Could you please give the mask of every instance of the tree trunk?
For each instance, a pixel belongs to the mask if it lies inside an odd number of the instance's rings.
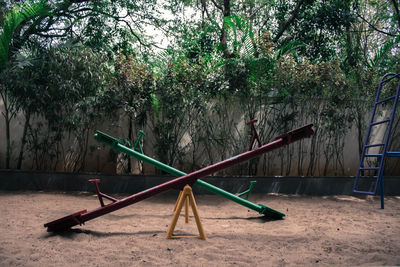
[[[78,172],[84,171],[85,170],[86,162],[86,158],[88,149],[89,137],[89,128],[85,129],[85,131],[86,136],[85,137],[83,147],[84,145],[84,150],[80,153],[82,154],[80,168],[79,167]]]
[[[25,121],[22,138],[21,141],[21,145],[18,159],[17,168],[18,169],[20,170],[22,165],[24,149],[26,142],[26,137],[28,128],[30,123],[30,119],[31,113],[28,111],[25,116]]]
[[[128,138],[130,142],[133,140],[133,120],[131,115],[129,115],[128,128]],[[132,171],[132,164],[131,157],[128,157],[127,159],[128,161],[127,168],[129,175]]]
[[[8,169],[10,168],[11,147],[10,134],[10,120],[7,109],[6,107],[5,117],[6,139],[6,155],[5,164],[5,168]]]
[[[224,0],[223,17],[223,24],[221,32],[221,36],[220,39],[223,50],[224,57],[227,58],[231,57],[231,55],[228,48],[227,41],[227,33],[225,29],[225,18],[231,16],[230,1],[231,0]]]
[[[4,91],[0,91],[1,98],[3,99],[4,108],[4,112],[2,112],[3,117],[4,115],[5,121],[6,141],[6,153],[5,164],[5,168],[8,169],[10,168],[11,152],[11,145],[10,128],[10,124],[12,119],[15,115],[15,112],[11,112],[10,110],[10,106],[7,97],[7,90],[2,90]]]

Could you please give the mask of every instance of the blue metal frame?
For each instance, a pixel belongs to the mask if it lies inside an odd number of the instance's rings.
[[[360,162],[355,181],[353,189],[353,193],[359,193],[363,194],[376,195],[378,186],[378,183],[380,186],[381,208],[384,209],[384,188],[383,175],[384,161],[385,157],[400,157],[400,152],[392,152],[387,151],[388,143],[389,145],[390,136],[400,94],[400,75],[400,74],[391,73],[384,75],[379,84],[377,93],[367,133],[360,160]],[[357,190],[360,178],[364,176],[361,175],[364,170],[374,170],[378,171],[376,183],[373,191],[361,191]],[[381,104],[390,100],[394,100],[393,107],[390,118],[382,121],[374,122],[374,118],[376,114],[376,110],[379,104]],[[371,132],[372,127],[379,125],[385,124],[388,123],[388,127],[386,135],[384,139],[384,143],[376,144],[368,144],[370,138]],[[396,78],[399,79],[396,95],[379,100],[382,88],[384,84]],[[363,165],[365,157],[373,157],[380,158],[379,167],[364,167]],[[382,154],[366,154],[366,150],[372,147],[383,147]]]

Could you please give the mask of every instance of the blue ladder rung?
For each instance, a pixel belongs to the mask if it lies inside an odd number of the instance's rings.
[[[380,121],[372,123],[369,125],[372,126],[377,125],[385,123],[390,122],[390,119],[388,119],[386,120]]]
[[[365,145],[365,148],[374,147],[386,145],[383,143],[379,143],[377,144]]]
[[[388,157],[400,157],[400,152],[386,152],[385,156],[386,155]]]
[[[376,193],[375,192],[363,191],[353,190],[354,193],[366,194],[371,195],[375,195]]]
[[[389,101],[396,98],[394,97],[396,96],[393,96],[386,98],[375,103],[378,104],[382,103],[388,101]]]
[[[367,154],[363,155],[366,157],[382,157],[382,154]]]
[[[361,167],[363,168],[359,168],[359,170],[379,170],[379,167],[369,167],[365,168]]]

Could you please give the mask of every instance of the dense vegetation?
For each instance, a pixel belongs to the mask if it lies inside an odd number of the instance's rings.
[[[400,10],[398,1],[358,0],[184,0],[112,0],[58,0],[46,1],[38,0],[22,1],[0,0],[0,93],[4,106],[2,114],[5,124],[6,148],[6,158],[0,160],[0,167],[21,169],[24,161],[29,156],[32,169],[86,171],[86,157],[95,150],[88,142],[99,121],[110,121],[110,126],[122,127],[128,144],[133,144],[138,129],[145,128],[153,132],[155,143],[150,146],[160,161],[188,170],[193,170],[246,150],[250,133],[241,126],[244,121],[257,118],[261,140],[269,140],[278,134],[307,123],[314,123],[316,132],[312,139],[280,150],[234,170],[238,174],[254,174],[258,164],[262,163],[262,174],[339,175],[345,173],[343,149],[346,135],[354,130],[361,149],[370,104],[381,76],[388,72],[400,72],[399,36],[400,32]],[[23,132],[21,140],[13,140],[11,128],[18,115],[23,117]],[[112,125],[111,121],[123,122],[125,125]],[[132,168],[128,160],[127,173]],[[277,158],[281,163],[275,167]]]

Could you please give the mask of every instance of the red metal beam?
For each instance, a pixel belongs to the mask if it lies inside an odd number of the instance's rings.
[[[80,224],[125,207],[163,192],[173,189],[182,190],[186,184],[192,186],[196,181],[196,180],[216,172],[249,160],[268,152],[289,144],[312,135],[313,133],[312,124],[300,128],[278,136],[275,141],[272,142],[250,151],[248,151],[233,157],[191,173],[143,191],[96,209],[88,212],[79,212],[45,224],[44,226],[48,228],[47,231],[63,231],[68,229],[73,226]]]

